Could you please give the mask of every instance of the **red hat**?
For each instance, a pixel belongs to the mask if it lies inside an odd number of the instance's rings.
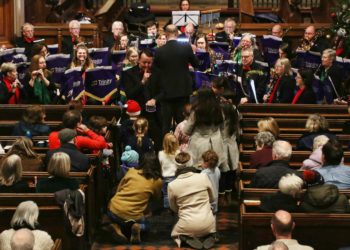
[[[141,108],[137,101],[132,100],[128,100],[125,106],[126,106],[127,110],[126,113],[130,116],[136,116],[140,115],[141,111]]]

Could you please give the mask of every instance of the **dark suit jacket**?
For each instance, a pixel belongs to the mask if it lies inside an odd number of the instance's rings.
[[[53,154],[57,152],[63,152],[68,154],[70,158],[71,162],[71,171],[80,172],[84,172],[88,170],[89,166],[89,161],[88,157],[79,151],[75,145],[70,143],[66,143],[66,144],[61,145],[61,147],[54,150],[48,151],[45,160],[46,167],[48,164]]]
[[[326,72],[323,66],[320,67],[320,72],[319,70],[316,74],[320,77],[324,74],[327,78],[329,76],[331,79],[333,83],[336,90],[340,97],[345,96],[346,96],[346,92],[342,81],[347,77],[349,73],[347,72],[343,72],[340,68],[333,64]],[[333,94],[333,98],[335,99],[338,97],[337,96],[334,90],[332,89]]]
[[[73,56],[74,47],[74,43],[72,41],[72,37],[70,36],[64,36],[62,40],[61,49],[61,53],[66,54],[71,54],[69,55]]]
[[[113,34],[109,34],[105,36],[103,40],[103,47],[108,47],[110,49],[114,46],[115,40]]]
[[[312,88],[305,88],[305,89],[299,97],[296,103],[297,104],[316,104],[316,95],[313,90]]]
[[[25,52],[24,52],[27,57],[27,61],[29,62],[31,61],[32,53],[32,48],[34,44],[34,42],[29,43],[24,40],[23,36],[18,38],[13,41],[14,46],[20,48],[25,48]]]
[[[332,47],[329,41],[326,39],[322,37],[318,37],[320,38],[317,38],[313,45],[310,49],[310,51],[312,51],[322,53],[324,50]]]
[[[157,49],[155,55],[153,66],[156,69],[152,69],[152,75],[154,71],[159,71],[159,78],[157,81],[160,90],[160,94],[156,96],[157,101],[159,99],[167,100],[180,97],[188,97],[192,92],[192,79],[188,68],[190,63],[194,67],[198,67],[198,60],[195,56],[189,44],[185,44],[179,43],[175,40],[170,40],[163,46]]]
[[[251,183],[251,187],[256,188],[278,188],[278,183],[281,177],[287,174],[288,173],[292,173],[297,174],[297,171],[290,168],[288,162],[281,160],[273,160],[268,166],[258,169]]]

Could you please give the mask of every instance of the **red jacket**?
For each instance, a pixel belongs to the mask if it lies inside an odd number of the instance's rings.
[[[82,149],[89,149],[93,151],[93,153],[94,153],[99,150],[106,148],[108,148],[108,144],[106,142],[104,137],[97,134],[91,130],[86,131],[86,136],[82,136],[80,135],[76,136],[75,144],[79,150]],[[59,131],[53,131],[55,132],[51,132],[48,138],[49,140],[49,149],[51,150],[56,149],[60,147],[60,141],[58,137],[58,135]]]

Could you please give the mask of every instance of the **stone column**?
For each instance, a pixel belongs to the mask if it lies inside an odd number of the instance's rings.
[[[14,31],[15,35],[20,36],[21,34],[21,27],[24,23],[25,22],[24,17],[25,19],[25,14],[24,7],[25,9],[24,0],[14,0]]]

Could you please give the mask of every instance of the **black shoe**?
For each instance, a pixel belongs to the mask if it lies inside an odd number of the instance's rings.
[[[208,249],[212,248],[215,244],[215,237],[212,235],[208,236],[203,242],[203,245],[204,249]]]
[[[203,244],[199,239],[190,237],[188,236],[181,235],[180,238],[181,242],[184,242],[189,246],[195,249],[201,249],[203,248]]]
[[[124,244],[129,242],[128,241],[125,235],[122,233],[120,228],[119,225],[115,224],[111,224],[102,227],[102,230],[109,233],[110,237],[113,239],[114,243]]]

